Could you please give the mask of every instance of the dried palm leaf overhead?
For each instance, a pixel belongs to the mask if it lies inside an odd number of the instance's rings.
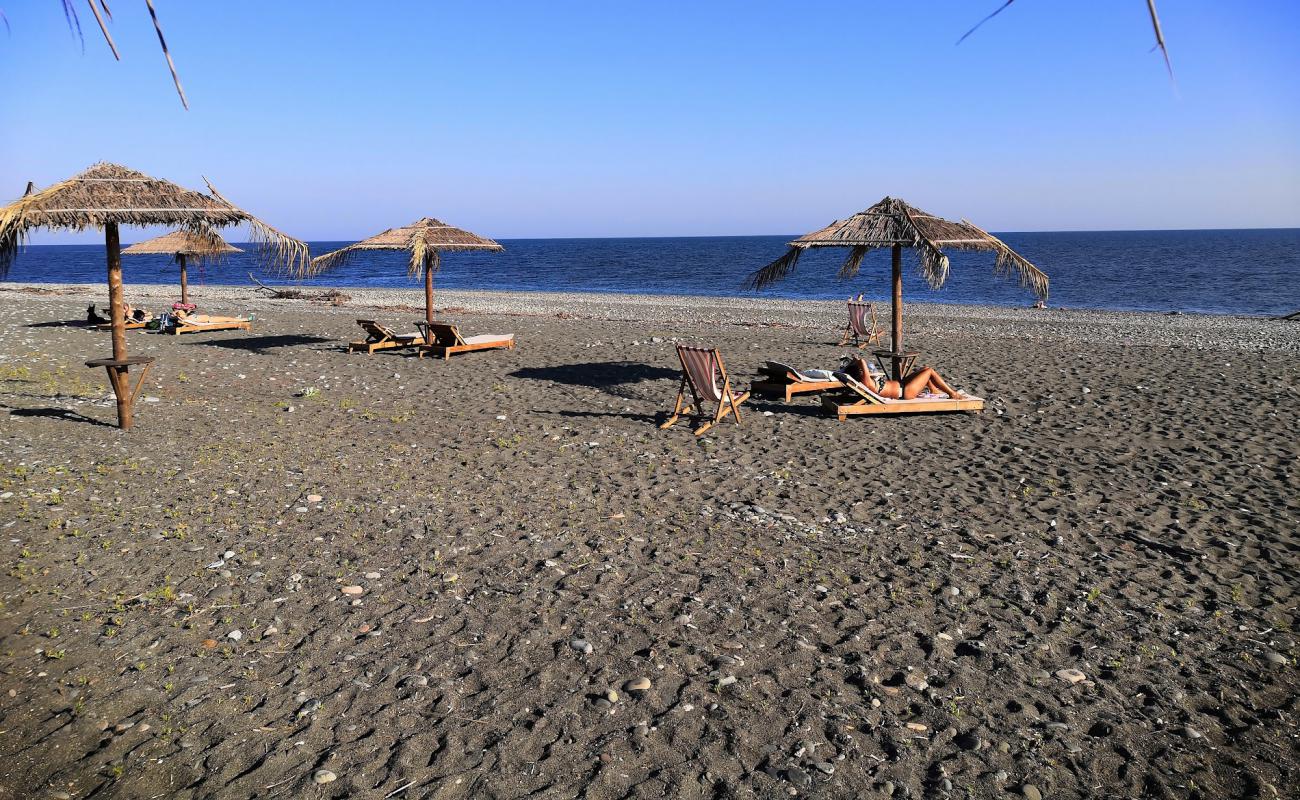
[[[406,226],[389,229],[375,236],[313,259],[311,265],[313,274],[343,265],[359,252],[370,250],[409,250],[408,276],[422,275],[424,280],[425,302],[425,320],[433,323],[433,275],[440,269],[440,252],[475,251],[498,252],[505,249],[495,241],[446,224],[436,219],[426,217]]]
[[[386,230],[367,239],[315,258],[311,261],[313,274],[343,265],[360,250],[409,250],[411,254],[407,273],[413,277],[422,274],[426,267],[436,273],[440,264],[436,253],[458,251],[479,251],[498,252],[505,249],[495,241],[446,224],[436,219],[425,217],[409,225]]]
[[[174,225],[201,237],[215,235],[214,229],[242,224],[247,226],[265,261],[292,273],[304,273],[309,266],[307,244],[282,233],[229,202],[208,182],[209,193],[194,191],[119,165],[101,162],[70,178],[36,192],[29,183],[27,193],[22,198],[0,209],[0,278],[5,277],[21,245],[25,243],[32,230],[40,228],[77,231],[114,225]]]
[[[1016,275],[1022,286],[1029,288],[1041,299],[1047,299],[1049,283],[1048,276],[996,237],[967,221],[953,222],[922,211],[896,198],[887,197],[866,210],[805,235],[789,243],[790,250],[782,257],[750,275],[747,284],[750,288],[761,289],[786,277],[793,272],[802,253],[811,247],[845,247],[851,250],[839,273],[840,277],[849,278],[858,274],[863,259],[869,250],[898,246],[915,249],[918,254],[921,274],[932,288],[941,288],[948,278],[949,262],[944,249],[991,251],[995,253],[995,272],[1000,275]]]
[[[123,250],[124,255],[158,254],[187,257],[199,261],[215,261],[228,254],[244,252],[229,244],[214,231],[177,230],[130,246]]]

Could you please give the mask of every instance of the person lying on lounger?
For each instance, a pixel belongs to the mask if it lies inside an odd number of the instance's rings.
[[[878,379],[873,373],[865,359],[856,356],[851,358],[852,363],[847,371],[854,378],[872,388],[885,398],[912,400],[920,396],[923,392],[942,393],[955,400],[966,397],[954,389],[931,367],[922,367],[905,376],[901,382],[882,376]]]
[[[182,309],[176,309],[173,314],[177,319],[188,324],[195,325],[205,325],[223,323],[236,323],[248,321],[246,317],[221,316],[206,314],[199,314]]]
[[[135,308],[128,303],[124,303],[124,317],[127,322],[148,322],[153,316],[143,309],[139,309]]]

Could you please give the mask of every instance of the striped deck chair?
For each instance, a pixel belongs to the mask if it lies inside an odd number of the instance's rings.
[[[848,310],[848,325],[839,344],[841,347],[852,341],[854,345],[860,349],[874,343],[878,344],[883,342],[886,329],[878,323],[875,311],[874,304],[857,299],[850,299],[847,304]]]
[[[665,429],[673,425],[681,415],[691,413],[692,405],[684,403],[688,387],[694,400],[694,406],[699,424],[694,433],[698,436],[704,433],[730,413],[734,413],[737,424],[742,422],[739,407],[750,395],[749,391],[738,395],[732,388],[718,349],[678,344],[676,349],[683,368],[683,375],[673,411],[668,419],[658,427]],[[708,418],[703,405],[705,401],[717,403],[717,410],[712,419]]]

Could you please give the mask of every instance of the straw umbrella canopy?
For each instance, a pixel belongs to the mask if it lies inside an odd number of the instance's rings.
[[[193,259],[201,264],[218,262],[225,255],[244,251],[229,244],[214,231],[200,231],[178,230],[130,246],[122,251],[124,255],[171,254],[179,268],[181,295],[181,303],[188,305],[189,301],[187,270],[187,259]]]
[[[132,363],[148,363],[142,359],[128,359],[125,338],[119,226],[175,225],[200,235],[214,234],[215,229],[246,224],[265,261],[289,271],[302,273],[308,266],[307,244],[283,234],[229,202],[208,182],[209,194],[193,191],[122,166],[101,162],[70,178],[36,192],[30,182],[24,197],[0,209],[0,279],[4,279],[21,246],[35,229],[71,230],[103,229],[105,235],[113,357],[88,363],[106,368],[117,399],[119,426],[125,430],[131,428],[133,392],[128,383],[127,372]]]
[[[425,288],[426,322],[433,323],[433,276],[441,266],[441,252],[476,251],[499,252],[505,248],[495,241],[444,223],[436,219],[425,217],[409,225],[390,229],[367,239],[313,259],[310,265],[314,274],[343,265],[360,252],[372,250],[401,250],[410,252],[408,275],[412,277],[423,274]]]
[[[906,246],[918,252],[920,272],[932,289],[942,288],[949,274],[949,261],[944,249],[990,251],[995,254],[995,274],[1017,276],[1021,285],[1031,289],[1042,301],[1048,297],[1049,280],[1047,275],[996,237],[966,220],[953,222],[922,211],[899,199],[887,197],[870,208],[792,241],[785,255],[749,276],[747,284],[750,288],[761,289],[785,278],[793,272],[802,253],[809,248],[840,247],[849,249],[848,257],[839,270],[839,276],[846,279],[856,276],[867,251],[889,247],[892,252],[892,351],[890,355],[895,379],[899,380],[903,358],[901,250]]]

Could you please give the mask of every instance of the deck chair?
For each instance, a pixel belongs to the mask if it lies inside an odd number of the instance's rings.
[[[348,343],[348,352],[359,352],[364,350],[368,354],[373,354],[376,350],[399,348],[416,347],[424,344],[425,338],[419,334],[399,335],[387,326],[374,320],[357,319],[357,323],[367,334],[367,340]]]
[[[453,354],[490,349],[512,349],[516,346],[514,334],[484,334],[467,337],[463,337],[456,326],[442,323],[430,323],[421,321],[416,323],[426,342],[419,347],[419,357],[423,358],[426,353],[441,357],[447,361]]]
[[[736,394],[732,389],[719,352],[716,348],[677,345],[677,352],[682,365],[683,373],[673,412],[660,428],[665,429],[677,422],[680,416],[691,412],[693,405],[684,403],[688,387],[694,400],[694,406],[699,424],[694,433],[698,436],[704,433],[730,413],[734,413],[737,425],[741,423],[740,404],[750,397],[750,393]],[[709,420],[702,405],[706,401],[717,403],[717,411]]]
[[[848,325],[838,345],[843,346],[851,342],[860,349],[870,344],[878,344],[883,342],[886,329],[878,323],[875,311],[874,304],[857,299],[851,299],[847,302],[848,312]]]
[[[843,383],[826,370],[801,371],[779,362],[768,361],[760,368],[761,380],[752,383],[751,390],[756,393],[779,396],[784,396],[785,402],[790,402],[794,394],[824,391],[843,388]]]
[[[887,398],[846,373],[836,372],[834,376],[843,383],[849,397],[822,396],[823,407],[835,415],[839,421],[845,421],[848,416],[967,411],[983,410],[984,402],[981,398],[967,396],[957,400],[942,394],[908,400]]]

